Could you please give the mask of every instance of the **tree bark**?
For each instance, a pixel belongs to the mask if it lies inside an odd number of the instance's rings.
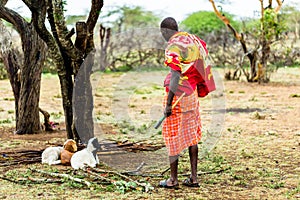
[[[108,46],[110,42],[111,28],[105,28],[101,23],[99,32],[100,38],[100,69],[101,71],[105,70],[108,65],[107,56],[107,52]]]
[[[19,134],[33,133],[37,133],[41,131],[41,126],[39,116],[39,106],[40,89],[42,68],[44,63],[46,51],[46,47],[44,42],[40,39],[34,28],[32,24],[29,24],[26,31],[24,33],[24,38],[22,44],[24,55],[24,66],[21,70],[20,81],[21,85],[20,92],[20,98],[18,103],[19,111],[19,119],[16,125],[16,133]]]
[[[46,45],[39,37],[32,24],[27,22],[17,13],[5,7],[4,4],[0,4],[0,17],[11,23],[21,36],[22,48],[24,55],[22,64],[20,67],[8,66],[5,68],[9,69],[11,83],[15,84],[12,87],[14,92],[16,109],[16,134],[26,134],[37,133],[41,131],[38,103],[39,105],[40,88],[42,67],[45,59]],[[12,54],[9,55],[7,64],[14,64],[16,60]],[[15,79],[17,67],[18,76],[19,80]]]
[[[18,105],[20,94],[20,89],[21,85],[18,77],[18,72],[21,67],[21,66],[17,59],[19,54],[15,52],[18,50],[16,50],[11,49],[7,52],[4,52],[0,53],[6,70],[8,74],[8,78],[9,78],[13,93],[14,97],[15,105],[15,114],[16,124],[18,123],[19,119],[19,109]]]
[[[12,45],[11,44],[11,36],[8,32],[8,31],[2,22],[1,20],[0,22],[0,33],[2,37],[0,39],[0,57],[4,65],[5,69],[7,72],[8,76],[12,89],[14,97],[15,105],[15,115],[16,123],[17,123],[19,118],[18,115],[19,110],[18,108],[18,104],[20,93],[20,87],[21,87],[19,79],[19,74],[21,66],[18,59],[16,58],[22,58],[21,54],[19,53],[17,49],[13,49]]]
[[[103,6],[103,0],[92,0],[92,6],[86,24],[86,32],[85,39],[83,39],[84,43],[80,44],[78,42],[74,45],[70,37],[74,34],[74,30],[68,31],[67,27],[65,23],[63,3],[61,0],[46,0],[40,1],[38,5],[34,0],[22,0],[31,10],[34,24],[39,34],[47,44],[54,61],[56,63],[58,74],[60,80],[66,126],[67,136],[70,139],[75,139],[78,143],[82,137],[78,133],[76,123],[74,123],[73,108],[74,107],[72,99],[74,83],[74,77],[77,79],[77,74],[81,67],[86,67],[83,80],[85,88],[83,94],[88,96],[88,98],[92,98],[91,93],[91,85],[90,81],[91,67],[85,64],[83,66],[82,64],[87,55],[94,50],[93,31],[99,16],[101,9]],[[92,124],[93,128],[92,111],[93,105],[91,99],[85,99],[85,105],[89,103],[89,106],[82,107],[85,113],[89,113],[83,119],[82,123],[86,123],[83,127],[89,127],[91,126],[86,124]],[[50,24],[52,34],[46,29],[45,25],[46,13],[48,16],[48,20]],[[93,129],[89,128],[88,132],[91,137],[93,134]],[[91,64],[94,62],[87,62]],[[77,81],[75,79],[75,85]]]

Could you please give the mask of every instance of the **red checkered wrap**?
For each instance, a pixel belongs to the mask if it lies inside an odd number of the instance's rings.
[[[162,129],[162,134],[170,157],[171,156],[179,155],[181,151],[190,146],[198,144],[201,139],[202,134],[201,131],[201,127],[200,108],[198,98],[197,90],[195,90],[193,94],[183,97],[176,106],[172,110],[171,116],[167,117],[164,121]],[[166,92],[163,105],[166,106],[167,98],[168,94]],[[178,96],[174,96],[172,106],[178,98]]]

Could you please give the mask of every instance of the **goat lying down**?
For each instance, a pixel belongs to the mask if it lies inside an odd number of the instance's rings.
[[[70,166],[70,162],[71,158],[73,155],[77,150],[77,146],[76,141],[72,139],[68,139],[64,144],[63,146],[63,150],[61,152],[60,156],[61,164],[63,165]]]
[[[77,151],[77,146],[75,141],[71,139],[67,139],[69,140],[66,140],[63,146],[63,147],[58,146],[52,147],[48,147],[43,151],[42,156],[42,163],[45,164],[54,165],[61,164],[66,165],[70,165],[70,160],[73,154],[73,153]]]
[[[87,147],[81,150],[74,153],[71,159],[71,164],[72,168],[77,169],[83,169],[86,165],[94,168],[98,163],[99,165],[99,160],[97,154],[98,149],[99,151],[100,145],[97,138],[95,137],[90,139],[89,140],[87,146]]]
[[[42,162],[43,164],[54,165],[61,164],[60,156],[61,152],[63,149],[63,147],[58,146],[56,147],[48,147],[43,151],[42,156]]]

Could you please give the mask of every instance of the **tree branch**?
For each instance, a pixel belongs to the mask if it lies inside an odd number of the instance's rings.
[[[87,48],[86,50],[87,54],[93,50],[94,48],[94,42],[93,35],[93,31],[96,25],[98,18],[100,14],[100,12],[103,6],[103,0],[92,0],[91,8],[87,21],[86,20],[88,34],[87,43]]]
[[[8,0],[0,0],[0,6],[5,6]]]
[[[153,187],[149,184],[145,183],[141,183],[132,179],[129,177],[123,174],[119,173],[115,171],[108,171],[102,170],[95,168],[89,168],[91,169],[86,169],[87,173],[89,173],[93,175],[99,177],[103,177],[97,174],[98,173],[93,173],[92,171],[100,173],[112,173],[128,181],[133,182],[138,186],[142,187],[143,189],[144,187],[145,192],[147,192],[151,190],[152,188]],[[116,182],[106,178],[109,181],[113,184],[116,185]],[[132,189],[136,189],[135,187]]]
[[[92,0],[91,8],[88,18],[86,22],[88,28],[88,32],[91,33],[93,33],[94,28],[97,22],[98,18],[100,14],[100,12],[103,6],[103,0]]]
[[[44,115],[44,121],[45,131],[53,131],[53,129],[50,123],[50,115],[47,111],[40,108],[39,107],[39,111]]]
[[[91,186],[91,183],[85,180],[73,177],[67,174],[62,174],[49,172],[36,169],[31,169],[33,168],[29,169],[34,172],[36,172],[47,175],[54,177],[66,178],[76,182],[84,184],[89,187]]]
[[[57,43],[58,41],[58,46],[61,47],[61,45],[59,41],[59,36],[58,36],[54,20],[54,16],[53,12],[54,14],[53,10],[52,1],[48,1],[47,5],[48,7],[46,13],[47,11],[47,18],[50,25],[51,31],[53,35],[55,40],[56,40]]]
[[[34,4],[34,0],[23,0],[23,1],[28,7],[31,10],[32,14],[32,20],[37,32],[38,32],[39,36],[42,38],[49,48],[48,48],[50,53],[52,57],[56,62],[54,63],[64,63],[64,61],[60,53],[60,49],[52,35],[47,29],[45,25],[46,11],[47,6],[44,4],[46,4],[45,0],[39,1],[39,3]],[[65,76],[66,73],[64,69],[60,68],[60,66],[57,66],[58,75],[61,76]]]
[[[65,20],[63,6],[63,2],[60,0],[52,0],[53,14],[54,18],[54,22],[59,40],[63,49],[65,49],[65,51],[74,61],[80,58],[81,56],[79,55],[81,55],[74,46],[72,41],[70,37],[68,37],[69,33],[69,32],[65,23]]]
[[[26,28],[27,24],[26,20],[23,18],[16,12],[10,9],[3,6],[5,4],[0,4],[0,18],[1,18],[10,23],[14,26],[20,35],[21,37],[22,35],[22,34]]]
[[[282,6],[283,1],[277,0],[276,0],[278,5],[274,10],[276,14],[277,13],[278,13]]]
[[[236,39],[239,41],[242,39],[242,36],[231,26],[230,21],[224,14],[220,13],[216,7],[214,2],[213,0],[209,0],[211,3],[213,7],[215,14],[216,12],[217,17],[221,19],[223,22],[233,33]]]

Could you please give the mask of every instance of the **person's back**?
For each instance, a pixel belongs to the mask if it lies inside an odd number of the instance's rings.
[[[177,96],[180,95],[180,91],[185,93],[189,95],[195,90],[197,85],[205,85],[205,68],[206,64],[205,61],[208,54],[206,47],[206,43],[195,35],[184,32],[177,32],[169,39],[168,44],[165,51],[165,56],[166,56],[164,64],[180,74],[179,87],[177,92],[175,92]],[[169,81],[171,74],[166,77],[164,84],[166,86],[168,93],[169,88],[168,87]]]

